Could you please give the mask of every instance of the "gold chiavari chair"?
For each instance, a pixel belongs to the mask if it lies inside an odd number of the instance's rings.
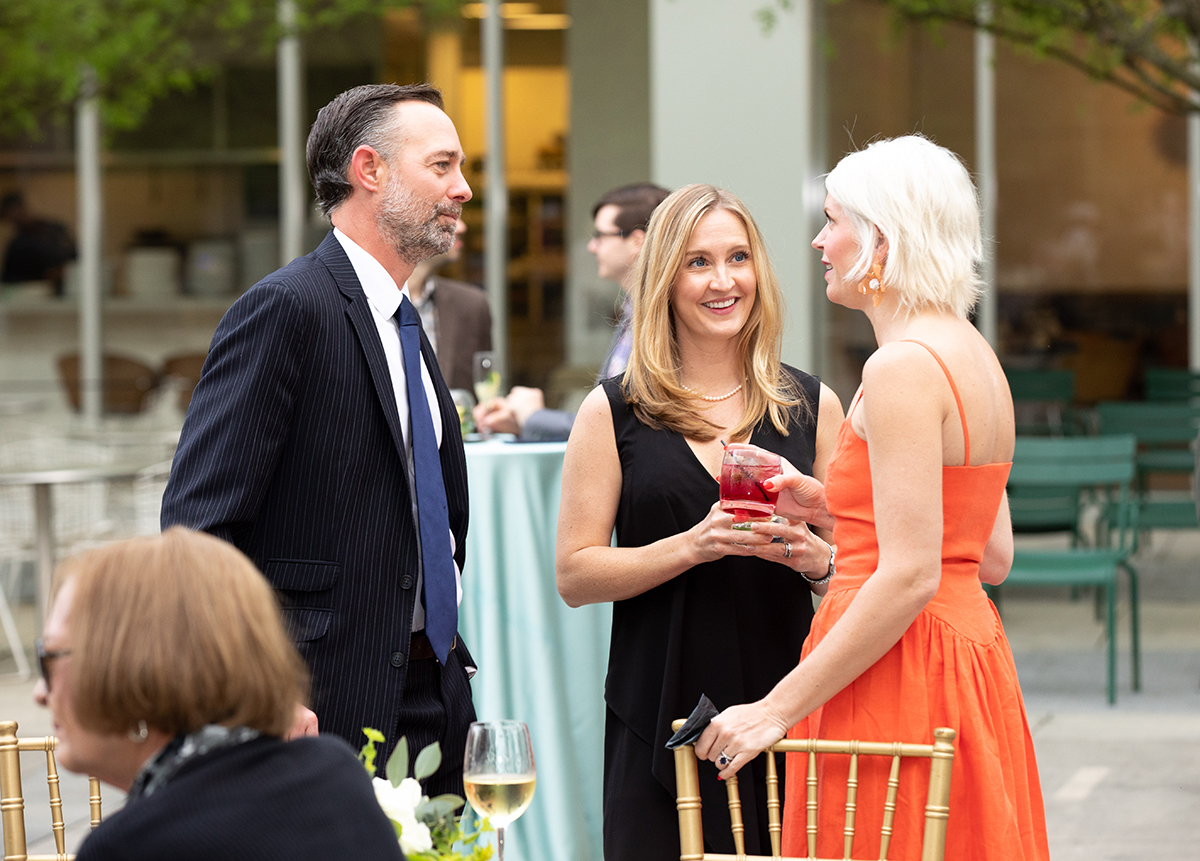
[[[71,861],[75,856],[66,854],[65,829],[57,768],[54,753],[58,740],[53,737],[17,739],[18,724],[14,721],[0,721],[0,819],[3,829],[4,861]],[[56,855],[28,855],[25,830],[24,801],[19,753],[27,751],[42,751],[46,756],[49,802]],[[101,800],[99,782],[94,778],[89,778],[89,796],[91,828],[97,827],[101,818]]]
[[[770,858],[779,861],[823,861],[816,856],[818,791],[817,793],[817,754],[842,754],[851,756],[844,819],[844,859],[851,859],[857,824],[858,759],[862,756],[891,758],[881,831],[879,859],[886,861],[894,825],[902,759],[931,759],[927,796],[924,812],[923,846],[920,861],[940,861],[944,858],[955,731],[948,728],[934,729],[934,744],[884,742],[783,739],[766,751],[768,825],[772,850],[771,856],[745,854],[744,823],[736,774],[726,781],[732,833],[737,855],[706,853],[704,847],[697,757],[693,745],[683,745],[674,750],[682,861],[746,861]],[[781,856],[782,823],[778,772],[774,757],[778,753],[807,753],[806,833],[808,854],[802,859]],[[685,721],[675,720],[672,728],[677,732]]]

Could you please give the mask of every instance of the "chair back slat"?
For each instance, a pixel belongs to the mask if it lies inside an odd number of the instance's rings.
[[[59,780],[54,753],[56,745],[56,740],[52,738],[46,738],[42,740],[45,744],[45,748],[47,772],[47,780],[49,791],[49,805],[51,814],[52,828],[57,853],[61,855],[65,854],[65,827],[62,810],[63,806],[60,791]]]
[[[881,833],[880,861],[886,861],[891,838],[894,828],[894,822],[899,786],[899,771],[901,758],[898,753],[893,756],[888,780]]]
[[[1147,401],[1187,401],[1200,397],[1200,373],[1178,368],[1148,368],[1144,373],[1145,397]]]
[[[1074,431],[1074,420],[1070,415],[1075,396],[1075,376],[1072,370],[1044,369],[1020,369],[1005,367],[1005,372],[1014,404],[1018,433],[1061,436]]]
[[[1103,523],[1109,533],[1116,531],[1118,549],[1123,551],[1132,547],[1136,525],[1136,508],[1132,503],[1132,489],[1136,475],[1136,438],[1129,434],[1108,436],[1063,438],[1057,439],[1018,437],[1014,447],[1013,463],[1008,480],[1010,510],[1016,531],[1028,530],[1031,525],[1057,526],[1080,533],[1080,516],[1084,498],[1104,503],[1107,520]]]
[[[816,756],[815,752],[810,751],[807,759],[806,796],[806,830],[808,853],[810,857],[815,857],[818,826],[818,782]]]
[[[1141,444],[1188,444],[1195,440],[1200,429],[1200,404],[1160,402],[1130,402],[1108,401],[1098,403],[1095,409],[1099,432],[1104,435],[1117,434],[1133,434]]]
[[[954,733],[950,729],[935,729],[928,795],[925,811],[926,824],[922,850],[922,861],[937,861],[944,858],[949,811],[948,803],[954,751],[953,745]]]
[[[53,736],[24,738],[17,738],[18,723],[14,721],[0,721],[0,822],[3,828],[4,861],[70,861],[75,857],[66,853],[65,821],[55,754],[57,739]],[[25,807],[20,762],[20,752],[43,752],[46,757],[48,795],[52,829],[56,851],[54,855],[28,856],[24,812]],[[91,829],[100,825],[102,811],[99,781],[89,776],[89,804]]]
[[[846,811],[844,831],[844,856],[849,859],[852,848],[855,830],[857,807],[858,773],[858,755],[857,752],[851,754],[847,783],[847,792]]]
[[[955,730],[937,727],[932,745],[897,742],[841,741],[821,739],[783,739],[767,750],[767,799],[772,856],[745,855],[743,811],[736,775],[726,782],[735,855],[705,853],[699,787],[698,764],[693,745],[683,745],[675,749],[677,807],[680,825],[681,861],[725,861],[774,858],[782,859],[778,776],[775,753],[807,753],[805,816],[807,859],[817,859],[819,788],[817,754],[838,754],[850,756],[843,835],[845,859],[850,859],[858,824],[859,766],[860,756],[887,757],[890,761],[881,831],[881,859],[886,859],[890,841],[895,829],[902,760],[916,758],[931,759],[924,817],[921,861],[943,861],[949,811],[950,777],[954,753]],[[682,719],[671,724],[676,732],[685,723]]]
[[[773,855],[781,855],[781,836],[782,832],[781,817],[781,805],[779,791],[779,780],[774,751],[767,754],[767,788],[768,826]]]
[[[726,781],[726,787],[731,824],[731,830],[737,855],[745,855],[744,822],[742,816],[742,808],[736,774]]]

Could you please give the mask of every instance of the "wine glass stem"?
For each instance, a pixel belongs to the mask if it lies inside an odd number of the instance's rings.
[[[496,828],[498,853],[497,854],[497,861],[504,861],[504,848],[505,828],[501,826]]]

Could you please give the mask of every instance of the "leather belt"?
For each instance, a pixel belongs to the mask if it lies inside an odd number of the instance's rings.
[[[425,631],[421,630],[412,632],[410,640],[410,645],[409,660],[435,659],[436,655]],[[455,637],[450,646],[452,652],[457,643],[457,637]]]

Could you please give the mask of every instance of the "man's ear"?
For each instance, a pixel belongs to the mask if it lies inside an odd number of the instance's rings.
[[[632,231],[626,238],[633,243],[634,248],[636,252],[640,252],[646,237],[646,232],[640,228]]]
[[[365,190],[371,192],[378,192],[383,186],[387,169],[387,162],[374,148],[367,145],[361,145],[355,151],[352,156],[349,172],[349,180],[352,185],[361,187]]]

